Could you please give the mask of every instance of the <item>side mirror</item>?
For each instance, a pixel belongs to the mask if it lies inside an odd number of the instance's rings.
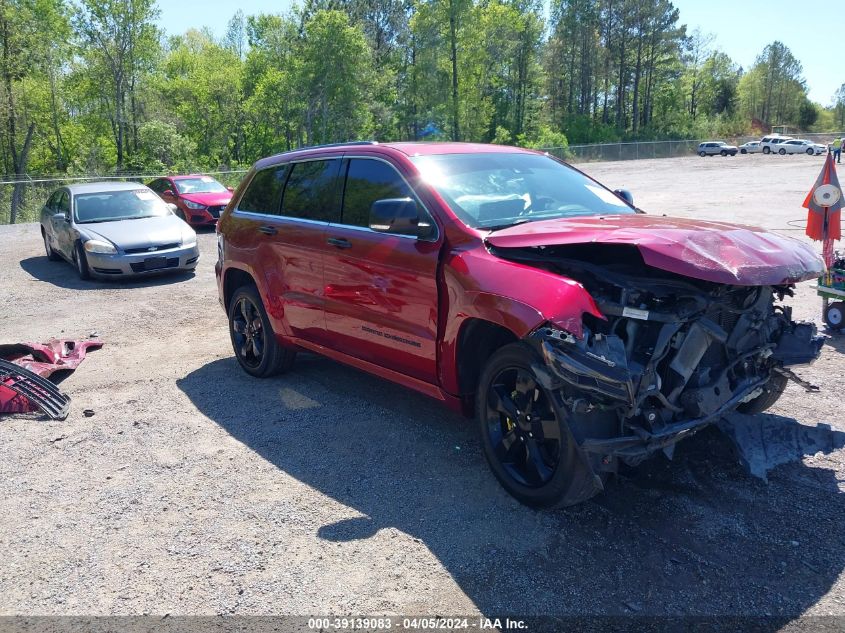
[[[174,197],[175,195],[173,191],[169,189],[161,193],[162,196]]]
[[[176,215],[178,210],[178,208],[176,204],[170,203],[166,203],[166,205],[172,214]]]
[[[369,225],[372,230],[384,233],[419,236],[422,229],[426,229],[426,223],[420,223],[418,208],[416,202],[410,198],[389,198],[375,201],[371,206],[370,213]]]
[[[63,218],[66,222],[70,223],[71,219],[71,216],[70,211],[64,211],[62,214]]]
[[[626,202],[631,206],[634,206],[634,201],[633,196],[630,191],[623,189],[619,189],[614,191],[615,194]]]

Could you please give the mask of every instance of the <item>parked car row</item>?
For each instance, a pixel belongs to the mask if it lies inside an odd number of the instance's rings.
[[[718,155],[725,156],[734,156],[738,153],[743,154],[752,154],[757,153],[770,154],[775,153],[780,155],[795,154],[820,155],[827,151],[827,146],[804,139],[795,139],[788,136],[770,135],[764,137],[759,141],[753,141],[747,142],[737,147],[721,141],[709,141],[699,144],[697,152],[701,157]]]
[[[232,196],[232,188],[224,186],[209,175],[194,174],[159,178],[147,185],[131,182],[104,182],[73,185],[59,188],[50,195],[40,214],[41,231],[47,257],[54,262],[63,259],[74,265],[81,279],[133,277],[166,271],[191,271],[196,267],[199,257],[196,234],[192,226],[214,226]]]

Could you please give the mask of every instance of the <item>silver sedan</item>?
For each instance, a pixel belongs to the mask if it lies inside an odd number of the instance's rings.
[[[63,258],[74,265],[82,279],[138,276],[169,271],[190,271],[196,267],[199,257],[195,231],[173,213],[171,208],[145,185],[128,182],[100,182],[67,186],[54,191],[41,211],[40,222],[46,253],[49,259],[56,260]]]

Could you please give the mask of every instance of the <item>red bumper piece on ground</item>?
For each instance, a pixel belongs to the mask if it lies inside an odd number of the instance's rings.
[[[44,378],[56,375],[52,380],[72,371],[85,359],[87,350],[101,348],[102,342],[94,339],[82,340],[53,339],[45,343],[0,344],[0,358],[11,362]],[[0,413],[25,413],[38,411],[41,407],[22,394],[4,385],[13,383],[12,379],[0,380]]]

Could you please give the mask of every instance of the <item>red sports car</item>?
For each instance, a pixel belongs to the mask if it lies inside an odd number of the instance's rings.
[[[210,176],[197,174],[192,175],[170,176],[157,179],[147,185],[166,202],[175,204],[177,208],[176,214],[192,226],[214,226],[223,210],[232,198],[232,187],[226,187]]]

